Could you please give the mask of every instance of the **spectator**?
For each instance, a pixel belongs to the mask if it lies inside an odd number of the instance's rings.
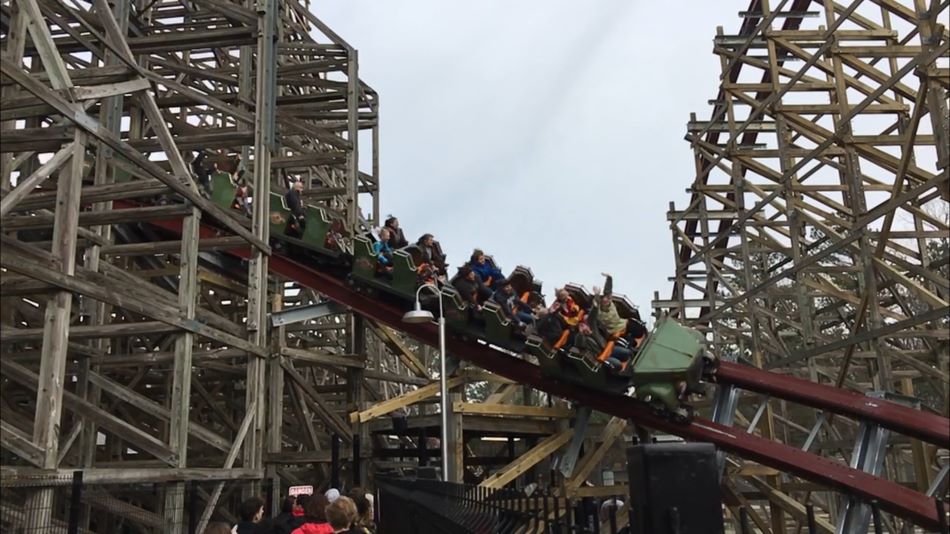
[[[372,503],[368,497],[372,497],[372,495],[367,493],[361,488],[356,487],[350,490],[348,495],[354,502],[357,508],[358,518],[353,528],[359,534],[374,534],[376,529],[373,519],[373,512]]]
[[[391,216],[387,218],[384,224],[384,228],[388,229],[390,236],[388,240],[390,247],[394,250],[408,246],[408,242],[406,239],[403,230],[400,228],[398,218]]]
[[[274,525],[274,534],[292,534],[292,532],[303,524],[302,518],[295,515],[295,511],[299,508],[296,497],[288,495],[282,502],[281,509],[281,513],[275,518]]]
[[[334,503],[341,495],[340,491],[336,488],[330,488],[325,492],[325,496],[326,496],[330,504]]]
[[[326,510],[330,503],[326,495],[316,494],[312,495],[303,503],[304,513],[303,521],[299,528],[295,529],[291,534],[332,534],[333,530],[327,520]]]
[[[350,530],[358,517],[357,509],[354,502],[349,497],[341,496],[326,508],[326,515],[335,534],[340,533],[347,533],[356,534],[358,533]]]
[[[264,503],[262,499],[258,497],[252,497],[242,502],[238,509],[240,520],[232,530],[232,534],[263,534],[264,532],[260,524],[264,514]]]

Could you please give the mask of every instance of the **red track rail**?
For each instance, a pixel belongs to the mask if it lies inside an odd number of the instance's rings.
[[[769,395],[839,414],[872,421],[892,430],[944,447],[950,442],[950,419],[895,403],[865,396],[855,392],[730,362],[722,362],[717,375],[717,382],[731,384],[744,389]]]
[[[902,517],[906,517],[928,528],[938,528],[935,500],[908,488],[828,459],[729,427],[698,419],[687,425],[674,424],[653,414],[647,406],[628,397],[620,397],[572,385],[552,381],[542,376],[539,367],[521,359],[512,357],[479,343],[449,339],[447,349],[454,355],[507,378],[559,396],[572,399],[604,413],[632,420],[642,425],[693,440],[713,443],[720,448],[745,458],[866,499],[878,501],[883,509]],[[415,325],[401,322],[403,311],[354,291],[338,280],[282,256],[274,255],[270,261],[270,270],[315,290],[363,315],[398,329],[429,345],[438,346],[438,334],[435,325]]]
[[[688,425],[676,424],[657,416],[645,405],[631,398],[606,394],[595,390],[549,380],[542,376],[538,366],[495,350],[484,344],[449,338],[447,347],[451,354],[499,375],[561,397],[568,398],[607,414],[631,420],[639,424],[691,440],[709,442],[724,450],[742,457],[870,501],[877,501],[883,510],[909,519],[926,528],[937,529],[938,523],[935,500],[899,484],[850,467],[844,464],[707,420],[697,419]],[[438,329],[432,324],[417,325],[401,322],[403,310],[356,292],[341,281],[284,256],[275,254],[270,257],[269,269],[274,273],[302,284],[363,315],[393,327],[431,346],[438,345]],[[774,389],[789,377],[763,371],[744,373],[727,364],[724,380],[753,390]],[[179,233],[181,229],[181,221],[158,221],[151,224]],[[875,401],[876,406],[867,405],[861,410],[852,406],[851,413],[875,412],[887,401]],[[251,258],[249,247],[226,251],[236,257]],[[201,237],[214,237],[218,232],[204,224],[201,228]],[[814,405],[819,402],[809,398],[806,404]],[[765,378],[757,375],[770,375],[772,384]],[[823,386],[822,395],[827,394],[829,387]],[[840,408],[832,403],[831,409]]]

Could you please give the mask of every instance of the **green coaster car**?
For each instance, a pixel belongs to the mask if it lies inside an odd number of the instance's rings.
[[[700,394],[704,393],[703,377],[715,369],[716,359],[706,354],[702,336],[696,331],[683,326],[671,318],[661,321],[633,357],[631,362],[621,373],[610,370],[608,366],[594,360],[593,356],[581,354],[575,350],[553,350],[537,337],[531,336],[526,343],[526,351],[537,357],[543,373],[552,379],[580,385],[615,394],[625,394],[631,385],[635,387],[634,398],[649,404],[659,413],[683,423],[692,419],[692,407],[684,403],[686,395],[693,393]]]
[[[348,252],[346,243],[344,242],[341,222],[330,218],[324,210],[312,205],[305,205],[306,225],[302,233],[292,231],[289,227],[291,213],[283,196],[277,193],[270,193],[269,200],[270,235],[273,240],[315,252],[325,257],[335,259]],[[217,172],[211,176],[211,201],[223,209],[235,209],[235,202],[237,187],[226,172]],[[254,202],[258,200],[252,196]]]
[[[409,302],[414,302],[416,290],[419,288],[417,264],[409,247],[393,251],[392,269],[386,276],[377,269],[377,260],[373,251],[373,242],[369,236],[356,236],[353,240],[353,267],[350,281],[360,285],[367,286],[388,291]]]
[[[442,288],[442,303],[445,311],[446,321],[449,328],[464,338],[479,338],[491,344],[519,354],[525,349],[525,337],[503,313],[499,305],[490,300],[483,304],[480,311],[472,313],[468,305],[451,285],[447,285]],[[543,306],[544,302],[541,293],[541,282],[535,279],[530,269],[519,265],[508,278],[515,290],[515,294],[521,299],[533,306]],[[487,261],[492,261],[490,257],[486,257]]]

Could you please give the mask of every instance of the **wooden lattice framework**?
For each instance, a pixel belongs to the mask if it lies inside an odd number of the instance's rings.
[[[310,467],[329,463],[328,454],[285,459],[286,450],[327,448],[331,431],[349,442],[360,431],[339,417],[389,379],[417,382],[393,354],[364,334],[363,320],[342,312],[273,329],[267,312],[320,301],[320,297],[268,276],[268,213],[264,202],[254,204],[251,220],[223,211],[204,196],[187,165],[194,150],[216,151],[219,163],[241,160],[258,199],[286,187],[289,179],[305,180],[306,196],[346,222],[350,231],[376,223],[378,208],[377,94],[358,78],[357,52],[297,1],[225,2],[15,0],[2,2],[2,147],[0,153],[2,236],[2,435],[4,480],[43,479],[82,469],[86,483],[241,479],[299,481],[290,465]],[[158,512],[163,532],[181,531],[184,492],[180,481],[165,486],[163,503],[142,513]],[[52,519],[53,488],[33,490],[24,509],[28,526],[45,528]],[[182,221],[181,239],[168,239],[142,222],[161,219]],[[249,247],[254,253],[246,265],[212,253],[222,247]],[[201,223],[212,223],[225,231],[220,237],[199,239]],[[205,499],[209,513],[220,494],[220,484]]]
[[[720,86],[707,121],[691,116],[686,137],[694,152],[696,173],[687,207],[668,211],[676,261],[672,298],[653,302],[657,313],[682,318],[704,330],[719,355],[840,387],[902,395],[946,416],[950,380],[948,254],[950,135],[947,88],[950,83],[946,2],[875,0],[850,2],[752,1],[737,35],[718,30],[713,49],[721,64]],[[744,395],[735,410],[717,415],[747,430],[848,462],[858,455],[860,425],[755,395]],[[801,527],[804,500],[816,503],[823,526],[845,528],[836,499],[769,470],[737,464],[727,470],[734,505],[761,498],[751,517],[759,528],[784,533],[787,519]],[[881,475],[932,493],[945,490],[946,475],[933,487],[948,453],[910,440],[890,440]],[[899,522],[885,517],[886,531],[901,532]]]

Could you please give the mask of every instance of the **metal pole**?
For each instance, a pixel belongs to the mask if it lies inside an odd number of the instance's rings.
[[[79,532],[80,516],[82,512],[83,473],[80,469],[73,472],[71,499],[70,502],[70,509],[67,530],[68,534],[75,534]]]
[[[447,379],[446,375],[447,365],[445,326],[445,320],[441,296],[437,291],[437,299],[439,302],[439,323],[440,377],[441,433],[441,456],[442,474],[443,480],[448,481],[449,477],[448,422],[448,402]]]
[[[332,488],[340,488],[340,438],[334,433],[331,437],[331,481],[330,483]]]

